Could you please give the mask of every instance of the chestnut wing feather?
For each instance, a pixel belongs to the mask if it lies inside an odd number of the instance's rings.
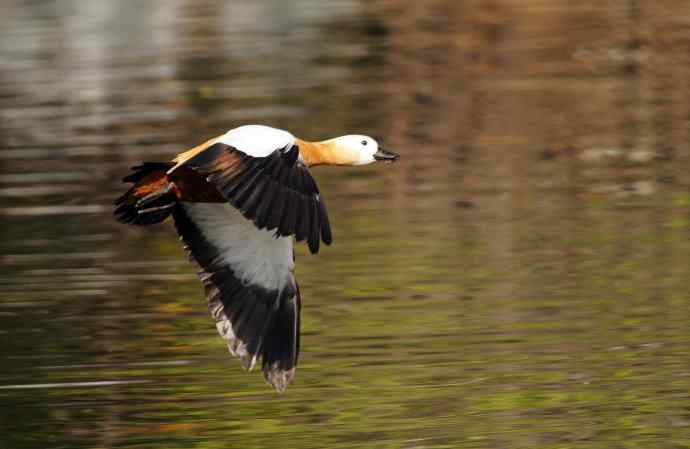
[[[221,195],[236,208],[259,229],[275,230],[278,236],[294,235],[297,241],[307,241],[311,253],[318,253],[321,239],[325,244],[331,244],[332,236],[325,203],[321,197],[317,186],[307,167],[299,159],[299,149],[297,145],[281,148],[264,157],[252,157],[224,143],[216,143],[186,161],[181,165],[204,175],[209,183],[213,184]]]

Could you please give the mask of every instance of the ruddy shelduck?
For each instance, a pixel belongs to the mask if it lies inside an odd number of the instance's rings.
[[[238,357],[245,368],[250,370],[261,357],[264,378],[281,393],[293,379],[298,359],[301,297],[294,273],[293,240],[306,241],[311,253],[317,253],[321,241],[330,245],[332,236],[325,203],[308,168],[317,165],[363,165],[379,161],[391,162],[399,159],[397,154],[383,150],[373,138],[361,135],[349,135],[318,142],[302,140],[283,130],[261,125],[249,125],[236,128],[176,156],[171,162],[144,162],[123,180],[135,184],[116,202],[115,215],[119,222],[136,225],[149,225],[162,222],[171,215],[186,250],[200,268],[199,276],[204,287],[209,308],[221,336],[226,340],[230,352]]]

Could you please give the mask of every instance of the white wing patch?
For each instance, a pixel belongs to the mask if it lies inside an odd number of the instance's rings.
[[[243,152],[248,155],[254,157],[264,157],[269,155],[275,150],[291,146],[295,143],[295,137],[290,133],[286,131],[262,125],[247,125],[232,129],[227,132],[216,141],[223,143]]]
[[[217,248],[222,264],[230,266],[236,277],[245,283],[257,285],[269,290],[280,290],[289,281],[291,273],[294,271],[293,244],[291,237],[275,237],[274,231],[260,230],[250,221],[244,218],[238,210],[226,203],[196,203],[182,202],[185,211],[208,242]]]

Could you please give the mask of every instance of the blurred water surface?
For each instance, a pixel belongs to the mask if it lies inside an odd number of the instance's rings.
[[[0,19],[0,217],[2,221],[0,288],[0,448],[590,448],[688,448],[690,438],[690,9],[684,0],[644,1],[338,1],[55,1],[2,0]],[[329,206],[336,241],[314,258],[300,245],[297,256],[302,295],[302,355],[296,381],[283,396],[273,393],[257,372],[246,373],[228,355],[210,320],[200,286],[170,225],[132,229],[113,222],[110,207],[131,164],[167,158],[231,127],[254,122],[272,124],[311,140],[353,132],[372,134],[403,156],[396,166],[314,169]]]

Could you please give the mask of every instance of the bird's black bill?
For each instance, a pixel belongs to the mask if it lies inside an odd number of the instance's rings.
[[[384,150],[379,148],[377,152],[373,155],[374,159],[378,161],[391,162],[395,161],[399,158],[399,154],[398,154]]]

